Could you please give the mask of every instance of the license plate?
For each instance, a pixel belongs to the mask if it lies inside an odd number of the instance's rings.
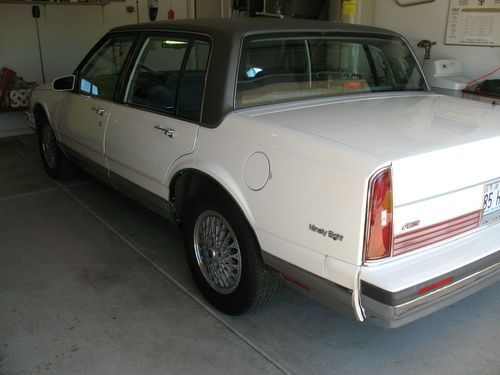
[[[495,182],[485,185],[484,191],[483,202],[483,218],[482,225],[488,225],[500,222],[500,180],[495,181]]]

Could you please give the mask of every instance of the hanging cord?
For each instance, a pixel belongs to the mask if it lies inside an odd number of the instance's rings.
[[[42,50],[42,46],[41,44],[39,27],[38,22],[38,18],[35,18],[36,28],[37,38],[39,53],[40,62],[42,75],[43,83],[46,83],[46,81],[44,65]]]
[[[483,80],[488,77],[492,75],[498,71],[500,71],[500,66],[497,66],[496,68],[488,73],[476,78],[469,82],[465,88],[466,89],[467,89],[477,82]]]

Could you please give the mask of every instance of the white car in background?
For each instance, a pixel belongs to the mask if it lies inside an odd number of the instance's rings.
[[[69,159],[126,194],[183,227],[187,257],[196,283],[209,302],[225,313],[238,314],[259,307],[274,297],[281,279],[302,292],[338,310],[346,311],[360,321],[371,320],[384,326],[397,327],[428,314],[500,280],[500,107],[431,93],[419,65],[407,42],[397,33],[376,28],[300,20],[243,19],[239,18],[148,23],[114,28],[98,42],[71,76],[63,77],[32,91],[30,116],[40,140],[41,157],[48,175],[60,178]]]

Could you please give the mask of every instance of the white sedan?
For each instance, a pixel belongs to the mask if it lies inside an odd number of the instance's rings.
[[[369,320],[394,328],[426,315],[500,280],[500,107],[431,93],[417,60],[404,38],[393,32],[376,28],[301,20],[239,19],[160,22],[115,28],[103,37],[72,74],[32,91],[30,118],[40,140],[41,157],[48,175],[59,179],[73,161],[105,182],[179,224],[184,231],[186,254],[196,283],[206,299],[223,312],[236,315],[263,305],[275,295],[281,280],[333,308],[347,312],[360,321]]]

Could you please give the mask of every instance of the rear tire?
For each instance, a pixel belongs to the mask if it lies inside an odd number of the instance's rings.
[[[215,307],[226,314],[237,315],[259,308],[273,300],[280,288],[280,281],[267,266],[263,263],[258,242],[253,231],[238,207],[222,194],[214,192],[208,192],[194,198],[190,203],[190,207],[185,214],[185,225],[184,230],[186,255],[194,279],[203,296]]]

